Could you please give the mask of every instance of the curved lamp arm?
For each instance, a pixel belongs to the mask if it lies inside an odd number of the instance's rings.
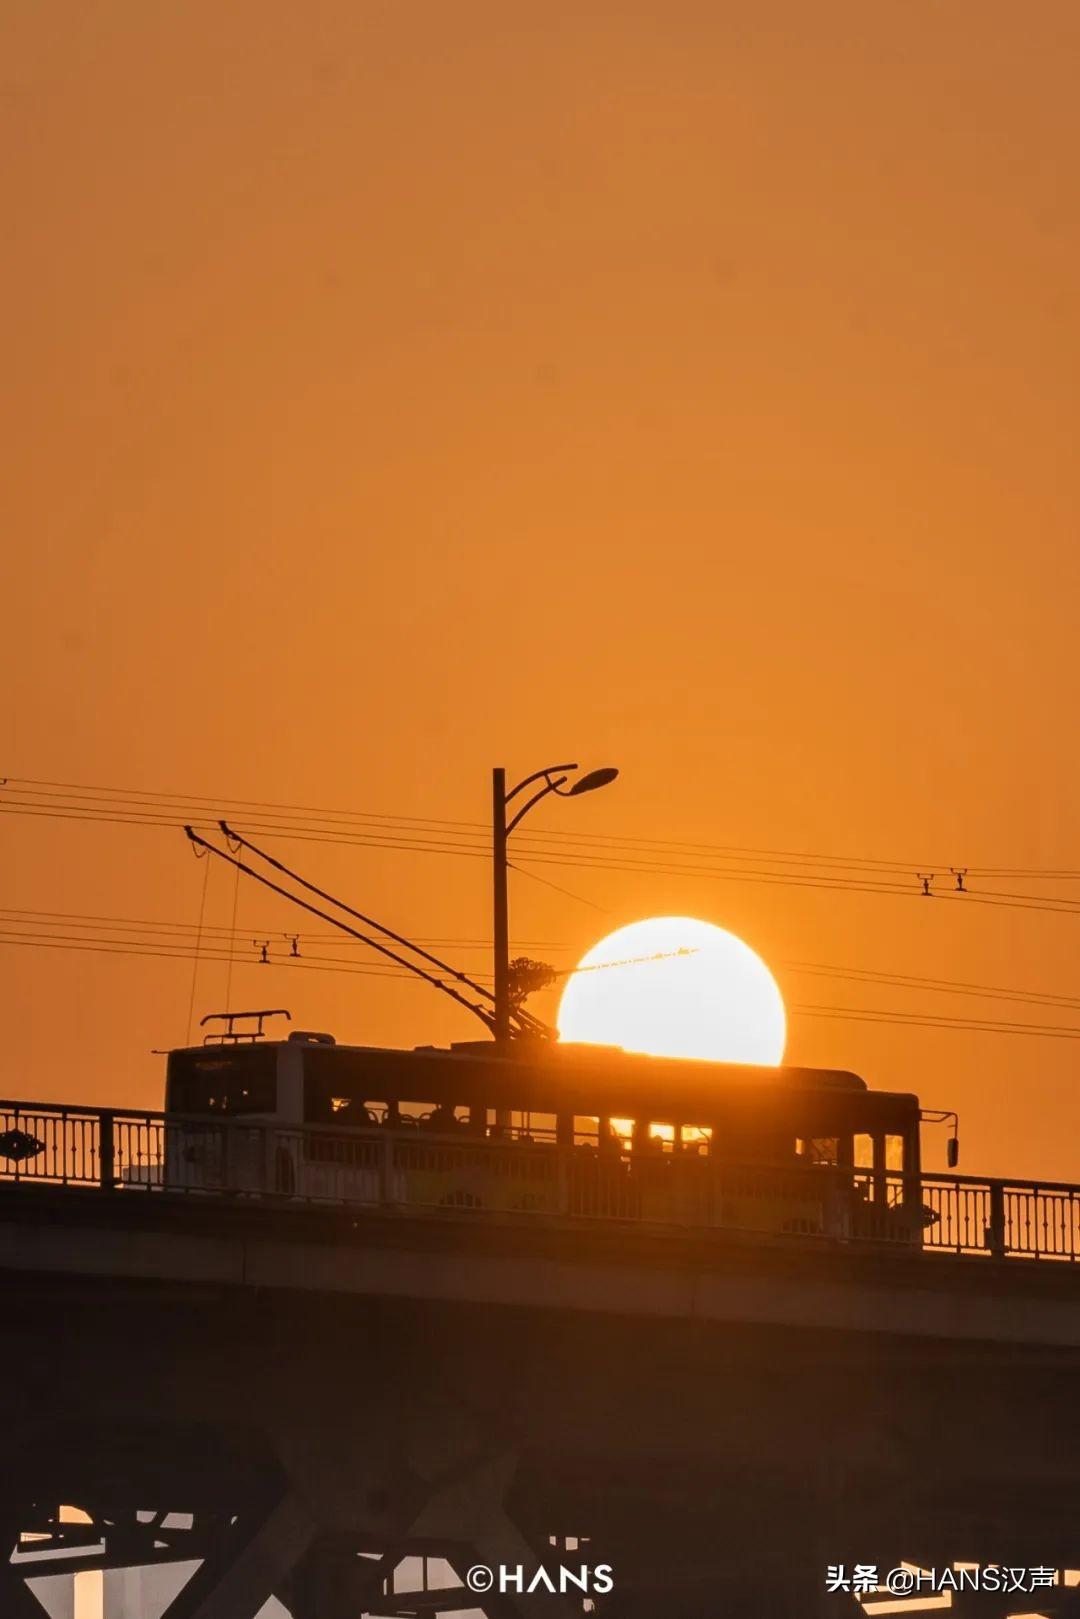
[[[536,771],[522,780],[505,795],[505,801],[508,805],[519,793],[534,782],[543,779],[548,779],[559,772],[572,772],[580,767],[575,763],[557,765]]]
[[[558,792],[561,785],[565,783],[568,778],[563,775],[549,781],[522,806],[508,823],[506,829],[507,837],[528,812],[541,800],[552,792]],[[555,767],[559,768],[572,768],[570,767]]]
[[[521,807],[504,829],[507,836],[533,806],[549,793],[554,792],[560,796],[573,797],[589,792],[608,784],[618,776],[618,770],[610,766],[590,771],[567,788],[568,775],[555,772],[573,772],[579,768],[577,764],[565,764],[551,767],[535,772],[517,784],[509,793],[505,794],[503,802],[504,808],[526,787],[541,779],[546,784]]]

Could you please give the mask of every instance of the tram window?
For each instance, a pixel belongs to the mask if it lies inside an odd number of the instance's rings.
[[[613,1117],[609,1120],[612,1134],[624,1152],[631,1148],[635,1129],[635,1123],[634,1119]]]
[[[309,1124],[332,1124],[350,1128],[363,1128],[379,1121],[387,1106],[386,1102],[369,1102],[356,1095],[319,1094],[309,1088],[304,1121]]]
[[[709,1153],[713,1134],[712,1127],[697,1125],[682,1125],[680,1132],[681,1151],[684,1155],[695,1156],[705,1156]]]
[[[433,1132],[452,1133],[466,1130],[469,1126],[470,1110],[467,1106],[449,1104],[444,1102],[431,1104],[413,1103],[403,1103],[401,1107],[410,1109],[414,1114],[419,1128]]]
[[[873,1169],[873,1137],[868,1133],[856,1133],[853,1138],[853,1164],[856,1169]]]
[[[547,1125],[551,1124],[551,1141],[555,1139],[555,1114],[535,1114],[524,1107],[488,1107],[487,1112],[487,1135],[491,1135],[498,1141],[530,1141],[537,1137],[547,1140]]]
[[[209,1111],[218,1111],[233,1115],[267,1112],[272,1113],[275,1108],[275,1087],[272,1082],[267,1085],[235,1083],[212,1088],[217,1092],[207,1097]]]
[[[796,1153],[809,1163],[823,1165],[836,1165],[839,1160],[839,1143],[837,1137],[800,1139],[796,1139]]]
[[[273,1114],[276,1110],[276,1064],[273,1050],[257,1050],[253,1052],[231,1053],[227,1056],[175,1054],[170,1058],[168,1080],[168,1106],[171,1111],[194,1114],[211,1113],[229,1115],[264,1113]]]
[[[525,1132],[532,1140],[540,1142],[555,1142],[557,1133],[557,1116],[553,1113],[526,1111],[523,1115]]]
[[[428,1123],[439,1105],[431,1101],[401,1100],[399,1104],[400,1125],[405,1128],[419,1127],[423,1123]]]
[[[896,1134],[885,1134],[885,1167],[887,1171],[902,1172],[904,1167],[904,1139],[902,1135]]]
[[[596,1147],[599,1139],[599,1119],[595,1116],[573,1115],[573,1141],[576,1146]]]
[[[518,1141],[555,1142],[557,1135],[557,1114],[532,1110],[487,1108],[488,1133],[506,1139]]]
[[[675,1125],[663,1122],[649,1121],[643,1130],[635,1131],[634,1150],[655,1153],[672,1152],[675,1147]]]
[[[323,1125],[331,1123],[352,1128],[366,1123],[363,1099],[351,1085],[346,1077],[340,1074],[320,1074],[304,1071],[304,1122],[309,1125]]]

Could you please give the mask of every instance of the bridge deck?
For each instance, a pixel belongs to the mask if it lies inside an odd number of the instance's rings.
[[[283,1206],[467,1214],[476,1222],[509,1218],[523,1224],[597,1225],[612,1229],[664,1229],[711,1234],[720,1230],[910,1255],[912,1251],[974,1256],[984,1261],[1051,1261],[1073,1265],[1080,1257],[1080,1187],[1064,1184],[809,1165],[757,1166],[673,1154],[601,1153],[585,1148],[388,1129],[302,1128],[236,1120],[181,1118],[156,1112],[14,1102],[0,1102],[0,1186],[88,1189],[127,1195],[221,1197]]]
[[[258,1521],[259,1493],[275,1481],[314,1509],[310,1555],[429,1546],[433,1513],[466,1567],[494,1533],[590,1535],[651,1612],[672,1611],[669,1571],[707,1553],[708,1611],[764,1612],[756,1594],[784,1524],[785,1574],[802,1583],[787,1612],[804,1612],[828,1562],[968,1559],[1022,1563],[1074,1561],[1080,1270],[1070,1261],[1075,1190],[931,1175],[921,1179],[699,1165],[614,1163],[610,1179],[573,1153],[367,1132],[294,1131],[22,1104],[0,1139],[0,1276],[7,1308],[0,1358],[4,1429],[18,1464],[0,1497],[7,1521],[34,1528],[40,1501],[99,1501],[101,1517],[148,1506],[193,1513],[192,1525]],[[506,1479],[478,1495],[482,1466],[506,1456]],[[456,1506],[445,1502],[442,1477],[467,1480]],[[301,1575],[274,1569],[274,1589],[291,1591]]]
[[[167,1194],[143,1197],[26,1184],[0,1187],[0,1271],[28,1280],[66,1277],[206,1290],[269,1290],[421,1300],[721,1323],[743,1323],[909,1337],[1080,1347],[1080,1277],[1072,1265],[1004,1263],[979,1257],[816,1241],[812,1238],[643,1225],[615,1228],[600,1221],[519,1219],[460,1210],[325,1208],[253,1199]]]

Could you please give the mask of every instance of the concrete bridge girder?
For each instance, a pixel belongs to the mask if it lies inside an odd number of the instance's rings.
[[[589,1536],[622,1578],[604,1619],[655,1612],[664,1569],[704,1561],[703,1587],[729,1592],[724,1612],[787,1613],[790,1583],[776,1566],[778,1534],[801,1594],[800,1619],[829,1562],[974,1559],[1080,1564],[1080,1407],[1074,1397],[1080,1347],[1026,1339],[1022,1303],[1002,1302],[1003,1341],[797,1325],[431,1299],[60,1273],[32,1275],[25,1269],[5,1275],[8,1321],[0,1346],[0,1423],[21,1470],[0,1485],[0,1508],[12,1520],[30,1501],[112,1501],[225,1515],[244,1507],[246,1537],[225,1548],[216,1591],[209,1571],[168,1619],[237,1619],[261,1587],[285,1593],[350,1549],[440,1550],[461,1574],[470,1561],[524,1563],[556,1532]],[[156,1253],[130,1248],[131,1263],[156,1264]],[[683,1619],[674,1590],[662,1611]],[[522,1614],[539,1611],[535,1594],[520,1605]],[[839,1281],[827,1281],[834,1316]]]

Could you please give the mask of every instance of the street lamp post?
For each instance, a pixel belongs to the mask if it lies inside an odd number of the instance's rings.
[[[507,848],[509,835],[536,803],[552,792],[565,797],[577,796],[607,785],[618,776],[617,768],[607,767],[588,772],[566,788],[569,775],[579,767],[573,763],[547,767],[528,776],[507,792],[505,769],[494,767],[492,774],[493,846],[494,1035],[497,1042],[508,1042],[511,1036],[510,1020],[511,1016],[509,961],[508,891],[508,867]],[[524,790],[536,783],[543,784],[507,819],[511,804]]]
[[[497,1042],[509,1041],[509,953],[508,920],[507,823],[506,773],[504,768],[498,767],[492,771],[493,807],[493,940],[494,962],[494,1035]]]

